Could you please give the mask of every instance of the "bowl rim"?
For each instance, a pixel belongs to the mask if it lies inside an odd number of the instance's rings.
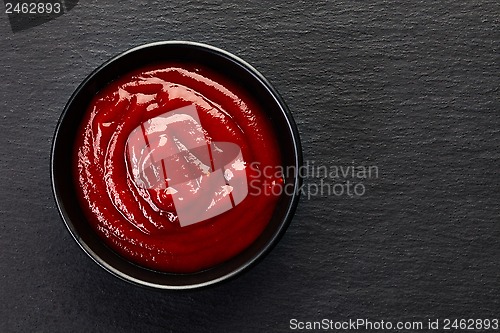
[[[292,219],[298,205],[303,179],[299,171],[303,163],[302,150],[298,128],[286,103],[277,91],[265,77],[251,65],[237,56],[219,48],[203,43],[180,40],[161,41],[143,44],[124,51],[112,57],[93,70],[78,86],[74,91],[65,106],[59,118],[53,135],[50,159],[50,172],[52,192],[58,212],[71,236],[85,253],[96,263],[109,273],[127,282],[144,287],[166,290],[187,290],[207,287],[235,277],[248,269],[264,258],[278,242],[284,234]],[[102,258],[81,238],[73,224],[69,215],[66,210],[57,186],[55,167],[55,155],[58,144],[61,139],[60,134],[63,121],[70,113],[71,107],[75,99],[96,75],[114,62],[127,56],[132,53],[149,48],[161,47],[166,45],[186,47],[205,50],[239,65],[255,78],[274,100],[283,114],[286,121],[286,127],[290,135],[293,146],[294,156],[293,156],[296,172],[294,179],[293,193],[279,226],[261,248],[241,265],[228,273],[199,283],[180,285],[172,285],[153,283],[136,278],[112,266]],[[162,273],[163,274],[185,275],[186,274]]]

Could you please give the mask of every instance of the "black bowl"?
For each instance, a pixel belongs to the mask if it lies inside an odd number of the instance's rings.
[[[80,246],[90,257],[107,271],[124,280],[141,285],[162,289],[188,289],[206,286],[225,280],[238,274],[253,264],[271,250],[285,231],[291,220],[298,203],[302,179],[299,174],[299,169],[302,164],[302,153],[297,129],[291,114],[283,100],[265,78],[246,62],[227,52],[207,45],[197,43],[173,41],[152,43],[134,48],[111,59],[98,68],[83,81],[71,97],[60,118],[55,132],[52,149],[51,164],[52,187],[59,212],[72,236]],[[150,64],[170,61],[185,61],[202,65],[228,77],[236,78],[239,82],[261,106],[273,125],[281,153],[284,167],[293,167],[294,173],[286,176],[285,182],[291,190],[281,195],[270,222],[260,236],[243,252],[224,263],[203,271],[191,274],[176,274],[154,271],[134,264],[112,251],[93,230],[85,218],[82,209],[79,205],[71,170],[75,135],[90,102],[96,93],[112,81],[126,73]]]

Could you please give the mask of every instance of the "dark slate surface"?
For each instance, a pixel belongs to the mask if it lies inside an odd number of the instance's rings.
[[[498,1],[335,1],[225,1],[185,1],[123,2],[81,1],[69,13],[42,25],[13,34],[6,14],[0,14],[0,153],[2,190],[0,194],[0,332],[289,332],[289,320],[344,320],[362,318],[388,321],[500,317],[500,201],[499,24],[500,6]],[[277,88],[289,104],[300,129],[305,157],[321,165],[377,165],[380,177],[364,181],[367,193],[361,197],[323,196],[302,199],[294,221],[278,246],[264,261],[236,280],[205,290],[178,293],[153,291],[132,286],[109,275],[86,257],[71,238],[58,215],[50,191],[49,152],[55,124],[69,96],[82,79],[105,60],[121,51],[147,42],[172,39],[205,42],[237,54],[258,68]],[[316,184],[318,179],[308,178],[306,184]]]

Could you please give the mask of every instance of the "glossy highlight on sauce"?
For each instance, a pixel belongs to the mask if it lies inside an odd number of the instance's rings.
[[[281,185],[283,179],[263,179],[264,175],[259,169],[281,165],[280,153],[270,122],[258,103],[234,81],[196,64],[167,63],[138,69],[110,83],[95,96],[89,106],[78,132],[73,157],[74,177],[80,203],[88,221],[107,245],[131,262],[158,271],[176,273],[190,273],[210,268],[235,256],[249,246],[262,232],[272,216],[279,194],[263,186]]]

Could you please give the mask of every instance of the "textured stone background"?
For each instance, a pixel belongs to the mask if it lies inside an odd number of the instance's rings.
[[[297,0],[255,1],[81,1],[68,14],[31,29],[13,34],[6,14],[0,12],[0,182],[0,332],[286,332],[291,318],[305,320],[366,318],[388,321],[492,317],[500,314],[500,187],[499,28],[500,6],[498,1],[302,1]],[[302,199],[295,217],[283,240],[265,260],[238,279],[204,290],[180,293],[158,292],[128,285],[105,272],[90,260],[71,239],[56,211],[50,188],[49,157],[52,136],[58,118],[71,93],[86,75],[108,58],[131,47],[152,41],[176,39],[204,42],[231,51],[251,63],[273,83],[287,101],[299,127],[306,159],[330,165],[378,165],[380,177],[366,181],[366,195],[357,198],[326,196]]]

